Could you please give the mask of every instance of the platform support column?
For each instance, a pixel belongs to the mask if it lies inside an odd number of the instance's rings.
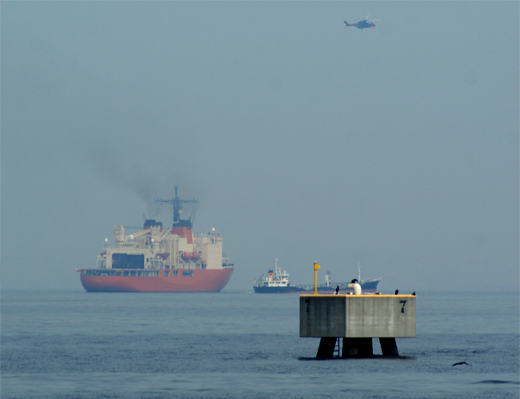
[[[316,357],[319,358],[325,359],[329,359],[333,358],[334,351],[336,344],[337,338],[335,337],[322,337],[320,341],[320,343]]]
[[[343,338],[343,345],[342,356],[343,358],[354,357],[367,357],[373,355],[373,351],[372,338]]]
[[[397,347],[395,338],[379,338],[381,346],[383,356],[399,356],[398,348]]]

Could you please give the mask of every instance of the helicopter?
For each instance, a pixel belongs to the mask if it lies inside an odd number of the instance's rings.
[[[376,25],[372,22],[368,20],[368,16],[369,18],[368,14],[365,20],[362,20],[356,23],[350,24],[346,21],[344,21],[347,27],[352,26],[354,26],[361,30],[365,28],[374,28]]]

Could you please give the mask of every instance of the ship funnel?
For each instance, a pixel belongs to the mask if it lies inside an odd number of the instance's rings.
[[[173,209],[173,224],[171,230],[171,234],[176,234],[182,237],[186,237],[188,245],[193,243],[192,229],[192,225],[196,209],[197,204],[198,204],[197,200],[184,200],[179,198],[177,194],[178,187],[175,185],[175,197],[172,199],[159,199],[154,201],[157,203],[166,203],[172,205]],[[182,208],[184,204],[192,204],[192,214],[190,218],[186,219],[181,219]]]
[[[175,197],[172,199],[161,199],[155,200],[155,203],[166,203],[172,205],[173,211],[173,226],[179,225],[181,226],[192,225],[195,214],[198,201],[194,199],[190,200],[185,200],[178,197],[177,192],[178,188],[179,187],[175,186]],[[187,219],[181,219],[180,215],[184,212],[182,210],[184,204],[192,204],[192,212],[191,216]]]

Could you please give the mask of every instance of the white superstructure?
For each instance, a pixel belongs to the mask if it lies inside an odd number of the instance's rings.
[[[269,269],[267,277],[262,277],[256,282],[255,286],[260,287],[287,287],[289,284],[289,273],[285,270],[282,271],[277,265],[277,259],[275,259],[275,266],[274,271]]]
[[[213,230],[207,234],[194,234],[190,237],[185,237],[172,233],[170,229],[163,230],[162,225],[154,220],[147,220],[147,226],[141,231],[127,235],[123,226],[114,226],[115,246],[110,248],[106,239],[104,251],[97,258],[97,268],[112,269],[126,268],[134,264],[144,265],[143,269],[220,269],[230,263],[229,259],[222,256],[222,236]]]

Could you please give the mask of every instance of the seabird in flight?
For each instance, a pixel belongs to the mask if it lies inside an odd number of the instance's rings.
[[[452,365],[452,366],[463,365],[470,365],[464,361],[460,362],[459,362]]]

